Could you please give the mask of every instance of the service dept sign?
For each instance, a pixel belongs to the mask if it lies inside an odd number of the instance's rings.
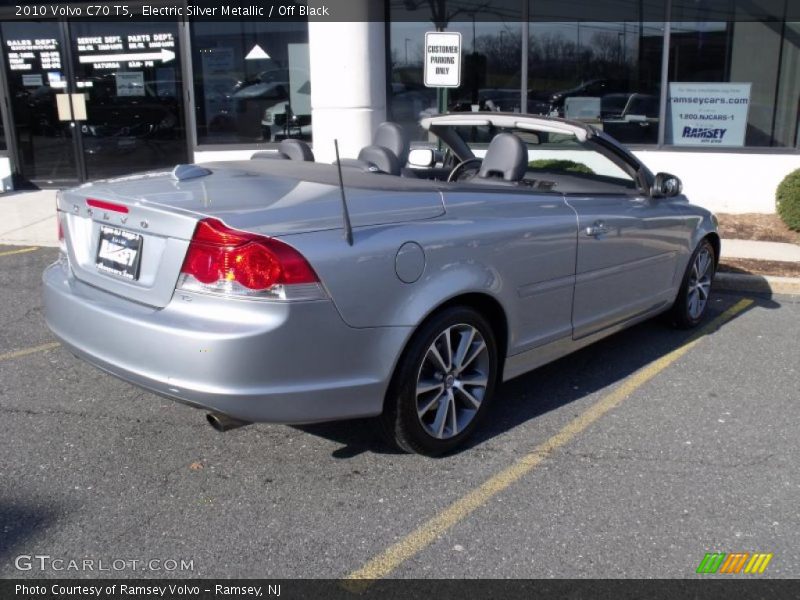
[[[459,87],[461,70],[461,34],[457,32],[426,32],[425,37],[425,47],[424,56],[425,60],[424,73],[424,82],[426,87]]]
[[[731,147],[744,147],[751,88],[751,83],[677,83],[669,83],[669,108],[667,117],[666,142],[675,145],[693,145]]]

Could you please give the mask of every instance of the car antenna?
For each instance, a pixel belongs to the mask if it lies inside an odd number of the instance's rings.
[[[343,179],[340,160],[338,143],[338,139],[334,139],[335,152],[336,156],[336,162],[340,187],[345,237],[348,245],[353,246],[353,231],[346,199]]]

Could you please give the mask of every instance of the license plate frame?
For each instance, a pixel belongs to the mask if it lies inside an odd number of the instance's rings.
[[[96,268],[100,271],[132,281],[138,280],[143,246],[143,235],[116,227],[102,224],[100,228],[95,262]]]

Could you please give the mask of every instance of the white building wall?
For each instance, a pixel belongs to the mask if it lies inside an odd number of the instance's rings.
[[[775,213],[775,190],[785,176],[792,171],[800,168],[800,154],[706,153],[644,150],[633,153],[654,172],[662,171],[674,174],[682,179],[685,192],[692,202],[716,212],[739,213],[753,212],[758,213]]]

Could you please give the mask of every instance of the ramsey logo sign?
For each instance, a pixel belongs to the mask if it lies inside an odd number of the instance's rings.
[[[737,574],[741,573],[750,574],[763,573],[766,569],[774,554],[758,553],[706,553],[703,559],[697,569],[695,573],[704,574]]]
[[[682,137],[685,139],[712,139],[723,140],[728,129],[722,129],[700,128],[687,126],[683,128]]]

